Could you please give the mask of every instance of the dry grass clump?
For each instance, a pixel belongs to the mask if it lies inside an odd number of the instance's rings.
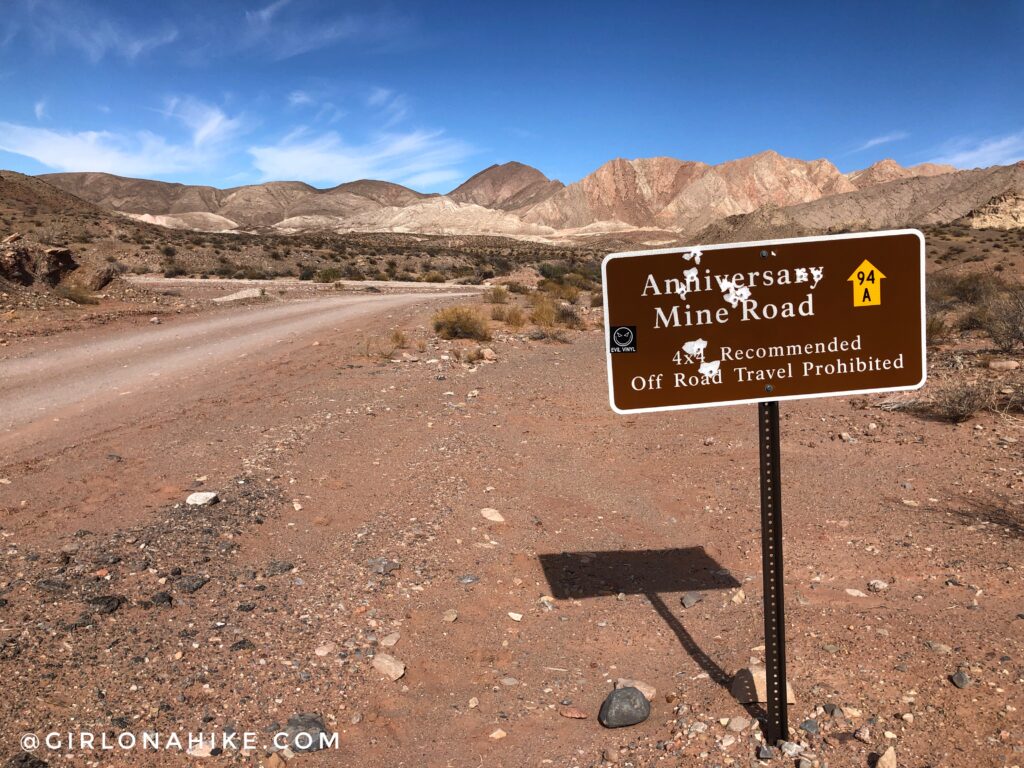
[[[574,306],[566,305],[560,305],[557,310],[556,318],[557,324],[576,330],[581,330],[587,326]]]
[[[531,322],[543,328],[550,328],[556,325],[558,317],[558,311],[554,300],[549,296],[542,294],[538,294],[534,296],[530,318]]]
[[[491,319],[497,321],[502,322],[512,327],[517,328],[522,327],[525,323],[526,318],[523,311],[520,307],[513,305],[505,306],[497,305],[492,308],[491,315]]]
[[[408,347],[408,339],[405,333],[399,329],[395,329],[391,334],[390,339],[392,344],[398,349],[404,349]]]
[[[485,302],[497,305],[506,304],[509,300],[509,292],[504,286],[494,286],[485,291],[483,295]]]
[[[942,418],[955,423],[964,422],[981,411],[991,406],[993,397],[992,388],[984,382],[962,381],[952,381],[941,386],[937,391],[933,400],[933,411]]]
[[[60,297],[71,301],[80,305],[94,305],[99,304],[99,300],[89,291],[83,287],[76,285],[64,285],[57,288],[55,292]]]
[[[434,315],[433,322],[434,330],[444,339],[457,339],[461,338],[485,341],[490,339],[490,335],[487,322],[475,308],[464,306],[452,306],[441,310]]]

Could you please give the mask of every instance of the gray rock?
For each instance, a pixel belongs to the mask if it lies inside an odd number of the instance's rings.
[[[780,745],[781,752],[790,757],[795,757],[805,750],[804,748],[795,742],[783,741]]]
[[[178,580],[175,587],[188,594],[195,593],[209,582],[209,578],[202,575],[184,577]]]
[[[480,580],[477,576],[471,574],[467,574],[459,578],[459,583],[463,585],[471,585],[478,582]]]
[[[757,756],[759,760],[772,760],[775,756],[775,748],[763,744],[758,747]]]
[[[400,564],[396,561],[381,557],[382,558],[374,558],[368,561],[367,564],[373,574],[387,575],[400,568]]]
[[[811,734],[815,734],[819,733],[819,725],[816,719],[809,719],[800,724],[800,728],[806,732]]]
[[[614,689],[604,701],[600,709],[598,718],[602,725],[608,728],[624,727],[638,724],[646,720],[650,715],[650,704],[641,691],[631,687]]]
[[[265,574],[267,577],[271,577],[291,572],[295,567],[291,562],[281,561],[271,561],[265,569]]]
[[[681,597],[681,602],[684,608],[688,609],[702,601],[703,597],[702,593],[698,591],[691,591],[686,593]]]
[[[310,752],[322,750],[325,745],[321,743],[323,737],[329,733],[320,715],[311,713],[301,713],[289,718],[284,730],[290,747],[294,752]]]
[[[948,679],[959,689],[963,689],[972,684],[971,678],[961,670],[959,670]]]
[[[832,703],[825,703],[822,707],[826,714],[832,717],[837,717],[842,715],[842,711],[840,707],[836,704]]]

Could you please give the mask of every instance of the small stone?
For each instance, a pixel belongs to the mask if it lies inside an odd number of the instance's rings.
[[[295,566],[291,562],[283,561],[271,561],[264,570],[265,576],[269,578],[288,573],[294,570]]]
[[[565,707],[559,710],[560,716],[571,719],[587,719],[589,715],[584,711],[575,707]]]
[[[187,594],[192,594],[196,592],[209,582],[209,578],[203,575],[194,575],[196,576],[183,577],[176,582],[176,587]]]
[[[385,635],[378,643],[383,647],[390,648],[395,646],[398,642],[400,638],[400,633],[396,631]]]
[[[189,495],[186,499],[187,506],[209,506],[219,502],[219,495],[215,492],[196,492]]]
[[[519,680],[511,676],[507,676],[500,679],[502,686],[511,687],[519,685]]]
[[[173,602],[173,599],[170,593],[165,591],[161,591],[152,595],[150,602],[155,606],[171,606]]]
[[[229,650],[233,652],[237,652],[245,650],[251,650],[255,648],[255,645],[249,640],[244,638],[238,641],[237,641],[231,645]]]
[[[326,657],[335,651],[337,647],[334,642],[329,642],[317,647],[314,651],[315,655],[319,657]]]
[[[406,667],[404,663],[393,656],[383,653],[378,653],[374,658],[372,663],[373,668],[384,675],[392,681],[396,681],[404,676],[406,671]]]
[[[491,508],[484,508],[480,510],[480,515],[491,522],[500,523],[505,522],[505,520],[498,510]]]
[[[790,757],[795,757],[804,751],[804,747],[794,742],[787,741],[783,741],[780,745],[781,752]]]
[[[959,670],[948,679],[959,689],[963,689],[971,685],[972,681],[968,675],[961,670]]]
[[[648,683],[639,680],[628,678],[618,678],[615,684],[616,689],[628,688],[632,687],[640,691],[649,702],[653,702],[657,694],[656,688]]]
[[[818,734],[820,729],[817,720],[813,719],[808,719],[801,723],[800,729],[810,734]]]
[[[856,598],[867,597],[867,594],[861,591],[862,590],[847,588],[849,589],[845,589],[845,593],[850,596]]]
[[[906,713],[901,716],[902,720],[907,723],[912,725],[914,722],[914,717],[913,713]]]
[[[507,734],[503,729],[499,728],[490,733],[489,737],[493,740],[500,740],[506,738]]]
[[[303,713],[290,717],[284,730],[290,748],[296,752],[308,752],[319,751],[326,746],[324,737],[329,733],[320,715],[311,713]]]
[[[869,591],[874,592],[881,592],[886,590],[889,588],[889,584],[882,580],[876,579],[868,582],[868,587]]]
[[[927,641],[926,644],[929,649],[937,653],[947,655],[952,653],[952,648],[948,645],[931,641]]]
[[[461,576],[458,580],[460,584],[465,585],[471,585],[476,583],[479,581],[479,577],[471,574]]]
[[[702,601],[703,597],[702,593],[697,591],[691,591],[686,593],[681,597],[681,602],[684,608],[688,609]]]
[[[744,731],[750,726],[750,721],[748,718],[740,717],[733,717],[728,720],[727,729],[732,732],[737,733]]]
[[[827,703],[822,706],[822,708],[827,715],[834,718],[842,715],[842,711],[840,707],[833,703]]]
[[[523,618],[523,614],[515,612],[508,612],[508,617],[516,622],[521,622],[522,618]]]
[[[894,747],[890,746],[886,750],[879,758],[876,764],[876,768],[897,768],[897,761],[895,749]]]
[[[915,508],[920,506],[919,502],[909,499],[903,499],[902,502],[905,506]]]
[[[993,360],[988,363],[988,367],[990,370],[1001,371],[1009,371],[1016,370],[1020,367],[1020,363],[1015,360]]]
[[[267,760],[265,764],[266,768],[286,768],[286,761],[278,753],[274,753]]]
[[[159,317],[150,317],[149,323],[152,324],[156,325],[161,324],[161,321]]]
[[[614,689],[603,702],[598,717],[601,724],[608,728],[624,727],[634,725],[644,721],[650,716],[650,703],[639,689],[627,687]]]
[[[486,361],[491,362],[495,361],[497,358],[497,356],[493,349],[487,347],[483,347],[480,351],[481,358]]]
[[[400,564],[396,561],[391,560],[387,558],[382,557],[369,560],[367,564],[373,574],[387,575],[401,568]]]
[[[471,697],[468,702],[469,709],[476,709],[479,705],[479,699],[476,697]]]
[[[870,730],[867,726],[863,726],[854,732],[854,737],[859,741],[866,744],[871,744],[871,737]]]
[[[442,616],[442,620],[447,623],[452,623],[456,621],[458,617],[458,612],[454,609],[448,609]]]
[[[736,742],[736,737],[730,734],[728,734],[720,739],[719,744],[720,748],[725,749],[731,746]]]
[[[743,589],[738,589],[731,598],[731,602],[734,604],[742,604],[745,600],[745,593]]]
[[[763,744],[758,747],[757,756],[759,760],[772,760],[775,756],[775,749],[767,745]]]

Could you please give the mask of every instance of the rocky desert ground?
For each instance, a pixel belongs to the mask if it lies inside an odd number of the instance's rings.
[[[782,746],[763,742],[759,707],[731,695],[736,673],[763,664],[756,407],[740,406],[672,414],[617,416],[607,406],[598,259],[610,244],[547,244],[481,236],[200,234],[127,219],[29,177],[6,174],[0,322],[0,662],[6,693],[0,705],[0,756],[9,765],[467,766],[824,766],[1007,767],[1024,763],[1024,604],[1021,580],[1024,528],[1021,230],[948,222],[928,226],[929,384],[918,392],[782,404],[783,490],[791,734]],[[312,275],[246,274],[247,256],[299,250]],[[605,728],[598,712],[615,687],[632,690],[626,708],[650,714],[632,727]],[[742,234],[773,224],[764,210],[715,224]],[[237,244],[230,270],[206,268]],[[902,177],[879,183],[897,197],[908,182]],[[818,215],[790,205],[789,220]]]

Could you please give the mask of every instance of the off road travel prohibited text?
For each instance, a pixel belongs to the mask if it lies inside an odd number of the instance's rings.
[[[602,262],[610,403],[620,413],[669,410],[758,402],[763,586],[767,712],[763,730],[770,744],[789,738],[787,710],[779,400],[911,389],[923,386],[926,374],[924,321],[924,237],[917,229],[612,254]]]
[[[606,332],[609,340],[608,368],[611,406],[621,413],[911,389],[923,386],[925,376],[924,295],[924,238],[918,230],[893,231],[612,254],[603,263]],[[628,355],[618,354],[621,328],[633,331]]]

